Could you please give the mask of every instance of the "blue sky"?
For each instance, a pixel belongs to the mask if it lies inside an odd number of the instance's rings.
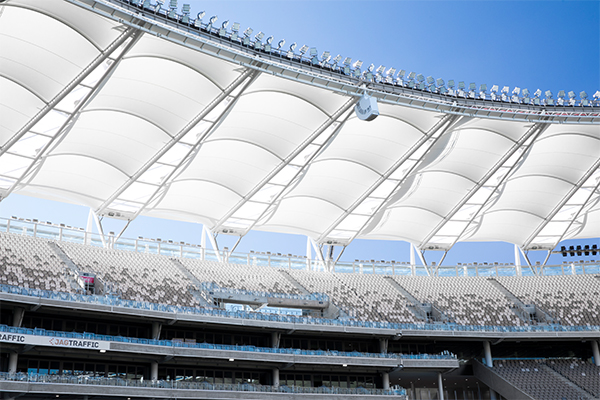
[[[527,88],[532,92],[537,89],[550,90],[555,94],[560,90],[586,91],[590,96],[600,88],[600,1],[351,1],[215,1],[179,0],[180,5],[190,2],[193,16],[200,11],[206,11],[205,20],[217,14],[219,24],[226,20],[241,23],[242,30],[248,27],[274,37],[274,43],[285,38],[287,48],[293,42],[337,54],[370,63],[421,73],[426,76],[470,83]],[[0,217],[16,216],[85,227],[88,212],[86,208],[28,198],[14,194],[0,202]],[[125,237],[141,236],[200,243],[201,225],[139,217],[127,230]],[[514,258],[512,245],[504,243],[458,244],[449,254],[444,264],[460,262],[511,262]],[[241,241],[238,250],[244,252],[251,250],[305,255],[306,237],[252,232]],[[341,259],[408,260],[408,245],[404,243],[356,240],[348,248]],[[123,222],[107,222],[106,230],[119,231]],[[441,254],[427,254],[428,261],[437,261]],[[224,246],[232,244],[232,238],[219,238]],[[542,260],[545,255],[533,253],[533,260]],[[553,262],[562,263],[562,257],[555,256]],[[599,243],[597,239],[578,243]]]

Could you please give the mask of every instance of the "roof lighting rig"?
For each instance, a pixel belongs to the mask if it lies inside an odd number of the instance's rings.
[[[319,58],[317,48],[303,45],[296,54],[297,43],[293,43],[288,50],[284,49],[285,40],[281,40],[273,47],[273,36],[269,36],[264,43],[262,41],[265,35],[262,31],[252,37],[253,29],[249,27],[240,36],[240,23],[234,22],[228,31],[229,21],[223,22],[220,26],[216,26],[217,16],[212,16],[208,22],[203,22],[204,11],[198,13],[195,18],[191,18],[191,9],[189,4],[183,4],[181,14],[177,13],[178,0],[168,0],[168,8],[163,8],[166,0],[118,0],[154,14],[159,15],[182,24],[231,41],[252,49],[312,66],[329,70],[366,82],[403,87],[458,98],[484,100],[496,102],[540,106],[578,106],[583,107],[600,106],[600,90],[595,92],[590,100],[587,93],[583,91],[579,93],[579,99],[574,91],[569,91],[565,97],[565,90],[560,90],[555,100],[551,91],[546,90],[542,99],[542,92],[539,88],[530,96],[529,90],[515,87],[511,90],[509,86],[504,86],[500,90],[498,85],[493,85],[488,94],[486,84],[481,84],[478,91],[476,83],[472,82],[467,86],[464,81],[459,82],[456,89],[454,80],[445,81],[440,78],[428,77],[412,72],[407,75],[405,70],[399,70],[395,76],[397,69],[392,67],[387,70],[382,64],[376,69],[373,63],[364,71],[360,71],[363,63],[359,60],[353,63],[350,57],[343,58],[339,53],[333,60],[330,51],[324,51]]]

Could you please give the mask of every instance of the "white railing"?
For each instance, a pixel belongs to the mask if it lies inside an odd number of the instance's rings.
[[[88,245],[96,247],[104,247],[100,234],[88,232],[80,228],[28,219],[0,218],[0,232],[23,235],[52,240]],[[215,250],[200,247],[200,245],[156,239],[140,238],[136,239],[124,238],[115,239],[114,235],[104,236],[108,248],[173,257],[218,261]],[[265,266],[286,269],[321,271],[325,269],[323,262],[296,255],[266,252],[230,253],[225,249],[221,252],[222,259],[234,264]],[[535,273],[528,267],[517,268],[515,265],[507,263],[473,263],[435,267],[434,275],[439,277],[460,276],[481,276],[485,277],[506,276],[516,276],[519,268],[522,276],[531,276]],[[371,261],[367,262],[356,261],[352,262],[338,262],[332,270],[338,273],[347,273],[414,276],[426,276],[428,271],[421,265],[412,265],[408,262],[385,262]],[[538,270],[540,275],[567,275],[600,274],[600,259],[589,261],[577,261],[555,265],[535,265],[531,267]]]

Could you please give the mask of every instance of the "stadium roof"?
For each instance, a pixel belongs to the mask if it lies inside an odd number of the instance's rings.
[[[355,238],[409,241],[421,249],[447,250],[459,241],[506,241],[527,249],[553,249],[562,239],[600,237],[600,95],[588,100],[585,93],[558,96],[520,93],[518,89],[453,86],[442,81],[366,68],[303,49],[299,54],[248,34],[155,7],[155,2],[108,0],[4,0],[0,4],[0,197],[15,193],[89,206],[99,215],[131,220],[140,215],[202,223],[216,233],[243,235],[252,229],[308,235],[318,243],[346,245]],[[359,119],[353,108],[365,92],[377,100],[380,116],[369,122]]]

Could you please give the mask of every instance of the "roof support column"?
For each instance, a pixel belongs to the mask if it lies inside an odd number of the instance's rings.
[[[223,260],[219,252],[219,249],[216,240],[211,231],[206,225],[203,225],[203,236],[207,237],[208,238],[215,255],[216,255],[218,262],[223,262]],[[204,243],[204,238],[203,241]],[[204,245],[203,248],[204,250]]]
[[[514,255],[515,263],[516,275],[518,276],[522,276],[521,262],[520,255],[520,251],[518,245],[515,244],[514,247]]]
[[[100,237],[104,248],[109,248],[108,244],[106,241],[104,234],[102,225],[100,220],[97,214],[94,210],[90,208],[88,216],[88,225],[91,218],[94,221],[99,232]],[[91,223],[90,225],[90,235],[91,233]],[[90,244],[91,242],[91,236],[90,238]]]

